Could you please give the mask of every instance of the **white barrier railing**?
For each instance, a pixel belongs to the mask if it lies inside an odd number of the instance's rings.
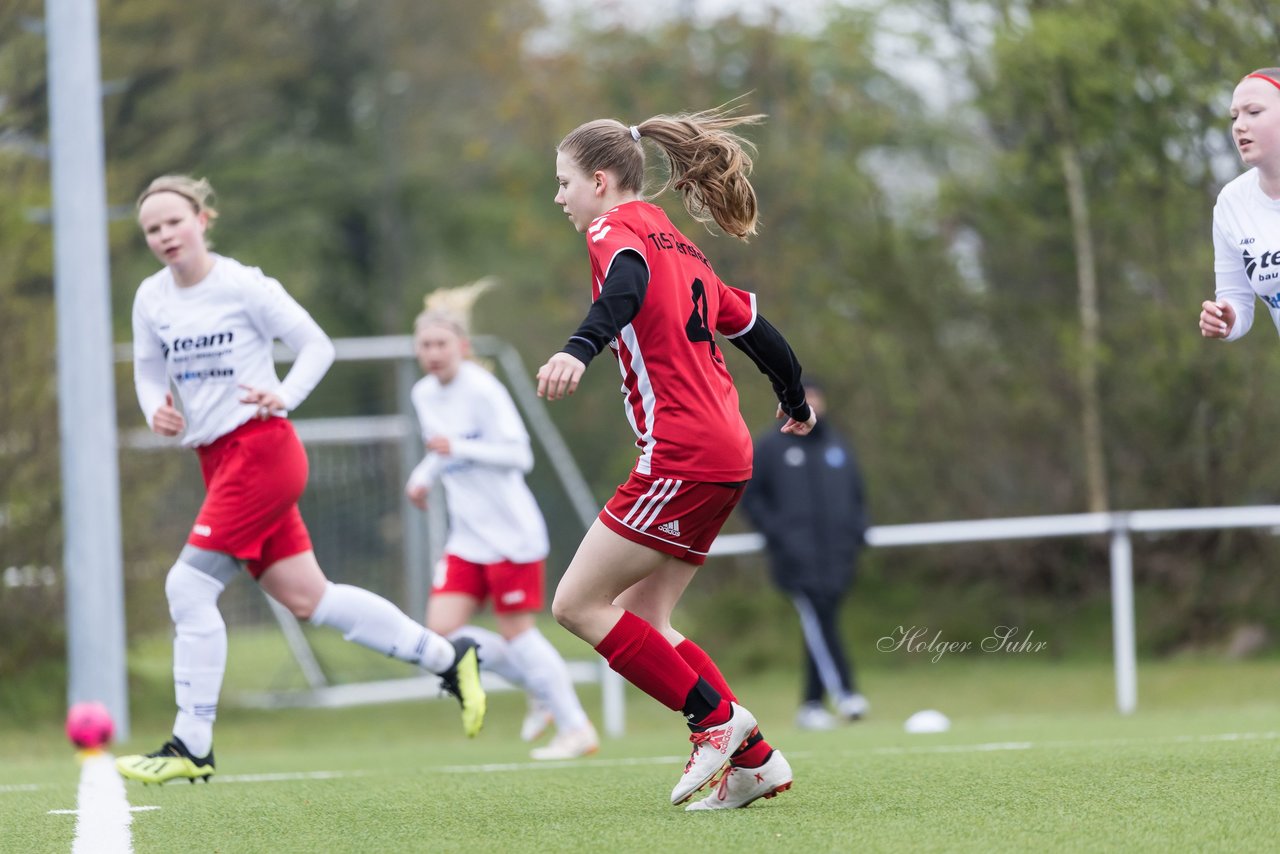
[[[1137,709],[1135,620],[1133,594],[1131,533],[1280,526],[1280,505],[1250,507],[1130,511],[874,526],[867,531],[867,542],[873,548],[1077,536],[1109,535],[1113,637],[1117,706],[1124,715]],[[513,347],[488,336],[474,336],[478,351],[497,357],[511,381],[511,391],[528,420],[530,429],[543,445],[585,527],[590,527],[596,505],[577,466],[533,391],[528,372]],[[299,420],[294,422],[305,442],[343,441],[353,435],[391,439],[409,439],[416,436],[412,415],[403,414],[350,418]],[[406,376],[412,376],[413,352],[410,335],[334,339],[338,361],[391,361],[409,369]],[[571,662],[575,681],[601,683],[603,691],[604,725],[609,735],[622,736],[625,727],[624,688],[621,678],[602,661]],[[758,533],[720,535],[710,550],[712,556],[761,552],[765,539]],[[134,448],[173,447],[175,441],[160,439],[143,428],[124,432],[121,445]],[[117,343],[114,356],[119,363],[132,360],[132,346]],[[434,562],[410,553],[405,564],[422,568]],[[280,363],[293,359],[287,349],[277,345],[275,356]],[[415,679],[408,691],[416,697],[425,681]],[[282,626],[293,618],[277,609]],[[306,673],[305,654],[295,651]],[[413,603],[411,610],[420,611],[419,603]]]
[[[1129,511],[879,526],[869,528],[866,537],[869,547],[893,547],[1071,536],[1109,535],[1113,641],[1117,708],[1123,714],[1133,713],[1137,706],[1135,618],[1134,614],[1132,533],[1183,531],[1260,527],[1280,527],[1280,505],[1250,506],[1251,507]],[[712,556],[756,553],[764,548],[764,537],[757,533],[723,535],[716,540],[710,552]]]

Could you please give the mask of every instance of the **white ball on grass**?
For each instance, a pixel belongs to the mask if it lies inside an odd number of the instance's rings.
[[[916,712],[907,719],[904,725],[905,731],[909,733],[937,733],[949,731],[950,722],[946,715],[937,710],[928,709]]]

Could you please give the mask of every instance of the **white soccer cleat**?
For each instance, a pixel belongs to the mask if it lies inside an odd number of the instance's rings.
[[[530,742],[537,740],[544,734],[553,721],[553,713],[530,694],[528,701],[528,708],[521,725],[520,736],[523,741]]]
[[[856,721],[865,717],[869,712],[870,706],[866,698],[860,692],[841,696],[836,705],[837,713],[847,721]]]
[[[681,779],[672,791],[671,801],[674,806],[687,800],[714,776],[756,728],[757,722],[753,714],[735,703],[731,703],[731,717],[725,723],[692,733],[689,740],[693,743],[693,749]]]
[[[599,739],[593,726],[589,723],[578,729],[558,733],[546,746],[532,749],[530,756],[536,760],[566,760],[580,758],[597,752],[599,745]]]
[[[806,703],[801,706],[796,715],[795,724],[798,729],[813,731],[823,731],[835,729],[836,723],[836,718],[819,703]]]
[[[690,804],[686,807],[687,811],[743,808],[761,798],[769,799],[791,788],[793,779],[791,767],[781,752],[775,749],[765,763],[757,768],[745,768],[731,765],[725,770],[713,792],[705,798]]]

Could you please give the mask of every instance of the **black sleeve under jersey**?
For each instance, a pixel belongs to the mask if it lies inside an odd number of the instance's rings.
[[[762,316],[757,314],[755,322],[749,331],[730,340],[732,344],[747,355],[770,380],[784,413],[798,422],[807,421],[810,416],[810,408],[806,401],[801,375],[801,366],[794,352],[781,333]]]
[[[562,350],[587,364],[606,347],[639,312],[646,294],[649,277],[648,265],[637,252],[629,250],[621,252],[613,259],[599,295],[592,305],[577,331],[571,336]]]

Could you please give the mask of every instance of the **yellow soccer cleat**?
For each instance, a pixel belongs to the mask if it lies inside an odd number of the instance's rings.
[[[475,737],[481,730],[486,710],[486,694],[480,682],[478,650],[476,642],[469,638],[460,638],[452,642],[457,654],[454,664],[440,676],[443,688],[460,702],[464,732],[469,737]]]
[[[193,783],[199,778],[207,782],[214,773],[215,767],[213,752],[202,758],[193,757],[182,741],[175,736],[157,751],[146,755],[130,755],[119,757],[116,761],[116,768],[123,777],[149,784],[161,784],[174,779],[186,779]]]

